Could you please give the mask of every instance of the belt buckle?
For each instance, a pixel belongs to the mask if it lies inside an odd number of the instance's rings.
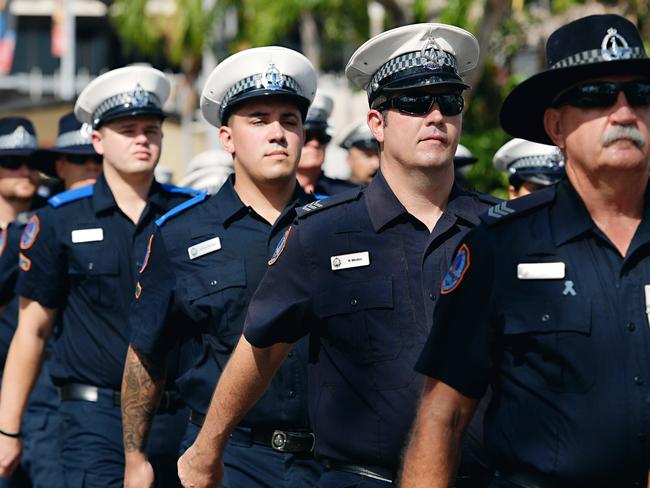
[[[271,445],[273,449],[285,453],[288,441],[288,436],[286,432],[279,430],[274,430],[271,440]]]

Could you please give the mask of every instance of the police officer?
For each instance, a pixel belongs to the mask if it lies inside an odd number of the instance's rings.
[[[44,169],[34,154],[37,147],[37,139],[32,123],[25,118],[9,117],[0,120],[0,309],[0,361],[3,369],[11,340],[16,328],[18,313],[18,300],[14,292],[18,268],[18,244],[21,233],[34,208],[44,203],[36,194],[40,180],[39,171]],[[0,486],[5,487],[31,486],[36,487],[50,486],[54,487],[63,486],[58,455],[58,424],[56,414],[58,399],[49,375],[41,374],[29,402],[22,426],[24,449],[21,466],[8,478],[0,478]]]
[[[394,481],[402,445],[413,418],[421,381],[411,368],[428,334],[431,313],[442,275],[461,236],[478,222],[478,216],[494,199],[466,192],[454,186],[453,158],[460,134],[465,84],[460,75],[477,63],[479,48],[475,37],[462,29],[441,24],[416,24],[388,31],[360,46],[349,62],[345,73],[355,84],[367,90],[369,101],[368,123],[381,148],[382,168],[370,185],[304,206],[282,239],[249,307],[243,336],[219,382],[208,415],[197,440],[179,461],[179,474],[184,486],[206,486],[218,476],[228,433],[239,417],[254,404],[296,341],[310,334],[310,413],[316,439],[316,453],[327,467],[317,486],[390,486]]]
[[[148,412],[153,411],[160,395],[164,378],[163,365],[170,347],[179,342],[185,343],[193,364],[178,380],[178,388],[192,410],[183,448],[193,443],[203,421],[215,386],[241,334],[247,306],[265,271],[274,249],[295,217],[295,209],[311,201],[296,182],[296,169],[304,136],[303,120],[316,89],[316,75],[312,64],[301,54],[282,47],[269,46],[242,51],[221,62],[208,78],[200,102],[206,121],[219,128],[221,145],[234,157],[235,172],[216,195],[183,204],[158,220],[130,313],[131,344],[126,363],[123,385],[124,436],[127,447],[127,486],[150,486],[152,476],[145,456],[146,434],[150,427]],[[305,342],[280,370],[268,393],[252,411],[238,422],[225,453],[226,474],[223,487],[311,487],[318,478],[321,466],[312,459],[314,437],[309,428],[307,409],[307,350]]]
[[[30,218],[20,239],[18,294],[20,298],[19,320],[6,363],[0,399],[0,428],[5,434],[0,440],[0,463],[3,473],[11,472],[20,457],[20,422],[28,395],[36,378],[55,317],[60,314],[60,329],[55,338],[51,373],[61,396],[61,455],[66,487],[86,486],[101,487],[122,485],[123,461],[119,389],[127,345],[125,334],[128,306],[154,220],[189,197],[186,191],[153,183],[153,170],[160,157],[162,108],[171,87],[163,73],[150,67],[134,66],[111,71],[94,80],[83,90],[75,106],[75,113],[81,122],[93,125],[92,144],[103,157],[103,173],[94,185],[62,193],[49,200],[49,204]],[[167,483],[174,486],[173,473],[169,472],[184,425],[184,413],[169,394],[157,418],[158,429],[152,436],[157,439],[156,452],[163,471],[167,467]]]
[[[338,145],[347,151],[347,163],[351,170],[350,180],[357,185],[367,186],[379,168],[379,145],[369,128],[366,119],[362,121],[353,123],[342,131],[341,140]]]
[[[494,154],[493,163],[498,170],[508,173],[509,186],[508,190],[510,199],[520,197],[554,184],[564,177],[564,164],[562,154],[557,146],[537,143],[516,137],[504,145]]]
[[[90,124],[79,122],[74,113],[68,113],[61,117],[58,124],[58,132],[55,146],[47,149],[41,149],[35,152],[34,157],[40,164],[43,172],[49,176],[58,177],[63,183],[65,190],[74,189],[94,184],[102,169],[102,156],[97,154],[92,144],[92,128]]]
[[[647,251],[650,240],[650,208],[647,197],[650,150],[650,63],[636,26],[618,15],[600,15],[581,18],[556,30],[546,43],[547,69],[523,82],[508,95],[501,110],[501,123],[509,134],[536,142],[558,145],[565,157],[567,179],[558,184],[492,208],[461,245],[442,284],[432,332],[417,367],[427,378],[416,425],[406,458],[402,487],[446,487],[451,479],[457,443],[477,401],[490,382],[495,393],[486,417],[485,441],[499,471],[492,487],[645,487],[650,460],[650,365],[648,351],[650,340],[650,262]]]
[[[308,193],[314,194],[316,198],[323,198],[357,186],[346,181],[327,177],[321,169],[325,160],[326,148],[332,138],[328,124],[328,120],[333,110],[333,98],[319,91],[308,111],[304,125],[305,131],[305,140],[297,173],[297,179],[303,189]]]

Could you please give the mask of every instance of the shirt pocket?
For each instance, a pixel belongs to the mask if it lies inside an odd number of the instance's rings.
[[[105,308],[121,306],[121,301],[117,299],[124,292],[120,290],[119,263],[117,254],[109,249],[97,247],[93,249],[73,249],[69,260],[68,269],[72,287],[80,287],[86,295],[92,304]]]
[[[197,310],[201,316],[207,317],[209,325],[208,332],[212,335],[220,337],[237,336],[241,335],[244,315],[249,299],[246,292],[246,277],[245,264],[243,260],[234,259],[219,263],[215,263],[190,275],[185,281],[189,306]]]
[[[322,337],[336,347],[351,355],[354,361],[360,363],[367,363],[397,358],[401,349],[402,340],[399,321],[394,314],[393,283],[392,278],[378,278],[359,281],[349,281],[335,284],[326,288],[318,296],[318,316],[324,323]]]
[[[559,393],[582,393],[587,391],[594,385],[598,364],[593,352],[591,301],[587,299],[549,299],[525,300],[515,300],[504,312],[504,363],[506,378],[510,378],[525,388],[535,385]]]

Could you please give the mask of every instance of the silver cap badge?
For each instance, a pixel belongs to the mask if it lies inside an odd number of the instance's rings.
[[[613,28],[609,28],[601,44],[602,56],[607,61],[620,59],[628,56],[629,46],[626,40]]]

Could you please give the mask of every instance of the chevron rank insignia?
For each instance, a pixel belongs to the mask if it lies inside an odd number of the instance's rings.
[[[319,209],[323,207],[323,204],[318,200],[315,201],[310,203],[302,207],[302,211],[308,212]]]
[[[508,202],[504,201],[499,204],[492,207],[488,210],[488,215],[496,219],[499,219],[512,213],[516,211],[508,207]]]

